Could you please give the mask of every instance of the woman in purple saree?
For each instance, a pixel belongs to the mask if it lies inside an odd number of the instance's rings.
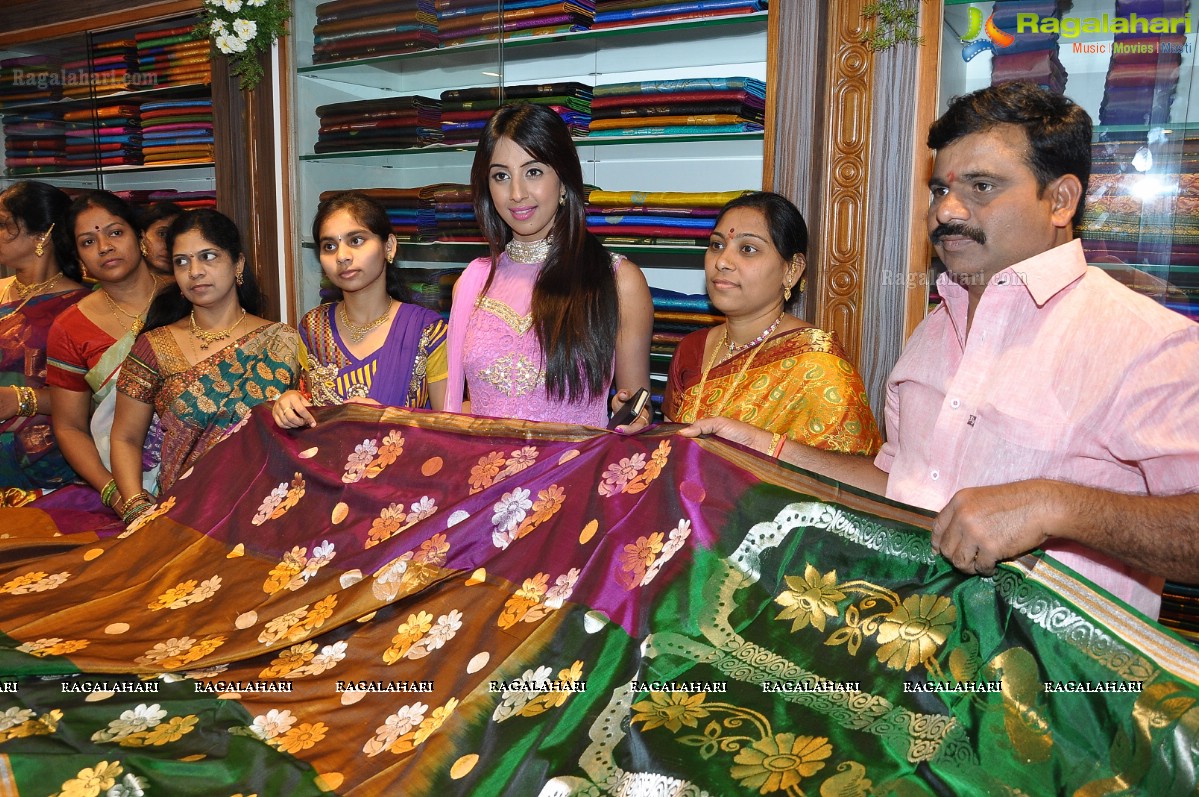
[[[307,391],[289,391],[277,401],[273,413],[276,423],[287,429],[316,425],[308,407],[340,404],[349,401],[365,401],[394,406],[441,409],[444,401],[446,371],[445,322],[435,311],[416,305],[393,262],[397,244],[384,208],[360,193],[348,192],[322,200],[312,227],[322,267],[339,294],[336,300],[309,311],[298,326],[307,351],[304,385]]]

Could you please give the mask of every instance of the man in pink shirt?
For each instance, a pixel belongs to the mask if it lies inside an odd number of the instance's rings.
[[[916,330],[888,380],[886,406],[887,441],[873,462],[787,443],[781,458],[897,500],[938,511],[932,545],[964,572],[990,575],[997,563],[1039,547],[1153,618],[1158,616],[1163,578],[1199,583],[1199,326],[1116,283],[1101,270],[1088,267],[1072,228],[1080,219],[1090,168],[1091,121],[1072,101],[1028,84],[1004,84],[955,99],[930,130],[929,144],[937,153],[930,185],[929,233],[947,272],[937,283],[944,301]],[[714,418],[696,423],[683,434],[713,433],[766,452],[770,434],[728,419]]]

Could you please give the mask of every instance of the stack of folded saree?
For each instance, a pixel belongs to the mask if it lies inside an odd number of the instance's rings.
[[[210,98],[197,97],[143,102],[141,109],[144,160],[147,165],[177,165],[212,162],[213,158],[213,123],[212,102]]]
[[[418,215],[421,222],[422,240],[434,240],[448,242],[485,242],[474,213],[471,189],[468,184],[440,183],[421,187],[420,192],[422,207]]]
[[[147,79],[142,80],[142,85],[173,86],[211,82],[211,46],[207,38],[197,40],[194,36],[192,26],[179,26],[170,28],[135,33],[139,70]]]
[[[574,137],[587,137],[591,118],[592,87],[578,82],[559,82],[555,83],[498,87],[477,87],[449,90],[442,93],[442,128],[445,144],[476,143],[483,128],[493,112],[502,105],[516,101],[523,101],[550,106],[563,120]]]
[[[255,793],[265,795],[707,795],[1194,794],[1199,733],[1199,666],[1194,648],[1040,552],[1002,563],[988,578],[962,574],[929,546],[929,514],[829,483],[717,438],[687,439],[662,426],[626,437],[589,428],[346,404],[314,410],[315,428],[281,430],[262,404],[193,465],[128,534],[113,517],[33,507],[0,510],[6,535],[0,566],[0,678],[0,733],[10,794],[160,793],[180,797]]]
[[[149,199],[151,203],[166,201],[171,202],[187,210],[199,209],[201,208],[216,209],[216,194],[215,190],[195,191],[156,190],[151,193]]]
[[[674,192],[607,191],[595,190],[589,193],[587,201],[587,222],[589,230],[606,242],[616,244],[705,245],[715,224],[720,208],[729,201],[748,192],[743,191],[709,192],[704,193]]]
[[[68,98],[83,98],[126,91],[138,84],[138,70],[136,41],[125,34],[111,34],[93,39],[91,48],[85,56],[63,62],[64,96]]]
[[[495,0],[436,0],[438,29],[441,46],[448,46],[500,39],[556,34],[590,28],[597,7],[594,0],[505,0],[501,9]]]
[[[656,22],[673,22],[717,16],[752,13],[768,9],[768,0],[596,0],[595,21],[593,27],[597,29],[619,27]]]
[[[1199,646],[1199,587],[1167,582],[1164,589],[1160,620],[1161,624],[1188,640],[1194,645]]]
[[[139,105],[137,101],[122,100],[100,104],[95,107],[68,111],[62,115],[67,125],[66,156],[71,168],[88,168],[103,166],[141,165],[143,161]]]
[[[452,297],[453,287],[462,270],[461,268],[415,268],[405,267],[401,273],[416,303],[440,313],[448,320]]]
[[[34,175],[54,172],[68,167],[69,162],[66,157],[66,124],[61,110],[48,110],[27,111],[3,116],[0,122],[3,126],[6,170],[9,176]]]
[[[31,55],[0,59],[0,109],[29,104],[56,101],[62,97],[62,81],[59,63],[47,55]]]
[[[692,295],[651,287],[654,315],[650,354],[652,397],[656,406],[661,406],[662,394],[671,362],[680,341],[689,334],[697,330],[711,327],[723,322],[724,318],[711,304],[706,294]]]
[[[757,79],[745,77],[700,78],[623,83],[595,86],[591,107],[590,134],[594,136],[617,136],[726,133],[762,131],[765,112],[765,84]]]
[[[1064,93],[1068,74],[1059,59],[1058,34],[1036,34],[1022,33],[1012,42],[996,50],[992,62],[992,85],[1019,81],[1032,82],[1057,93]],[[998,0],[994,3],[992,22],[1002,31],[1010,33],[1018,30],[1017,15],[1034,14],[1040,18],[1060,17],[1072,4],[1068,0]]]
[[[333,0],[316,6],[316,24],[313,29],[314,39],[313,63],[326,63],[365,57],[401,54],[407,52],[435,48],[439,45],[437,21],[433,0]]]
[[[441,102],[437,99],[415,95],[321,105],[316,110],[320,123],[317,141],[313,148],[316,153],[419,147],[440,142],[442,138],[441,121]]]
[[[1140,125],[1163,124],[1169,121],[1171,106],[1177,89],[1186,35],[1182,32],[1167,34],[1150,33],[1139,25],[1128,33],[1116,34],[1099,114],[1099,123],[1107,125]],[[1114,16],[1129,19],[1134,15],[1141,19],[1153,17],[1182,17],[1187,15],[1189,0],[1117,0]]]

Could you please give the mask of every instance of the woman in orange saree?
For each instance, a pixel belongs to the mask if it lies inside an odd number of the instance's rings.
[[[881,441],[863,383],[835,336],[786,313],[786,305],[804,270],[807,232],[801,213],[786,199],[776,194],[761,191],[728,202],[718,218],[705,259],[706,280],[711,303],[727,316],[725,323],[711,329],[698,331],[681,340],[671,365],[662,411],[669,420],[685,423],[712,416],[732,417],[774,433],[775,452],[787,438],[819,448],[864,455],[876,453]]]

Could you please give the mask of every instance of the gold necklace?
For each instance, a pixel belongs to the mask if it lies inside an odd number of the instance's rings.
[[[338,306],[338,318],[353,343],[360,343],[367,334],[380,326],[390,317],[392,305],[390,300],[384,313],[377,318],[363,325],[359,325],[351,321],[346,310],[344,300]]]
[[[207,350],[212,343],[227,339],[241,324],[248,312],[243,308],[241,315],[235,324],[224,330],[203,330],[196,321],[193,308],[190,314],[190,331],[192,336],[200,342],[200,350]]]
[[[157,279],[154,279],[152,288],[150,292],[150,297],[140,315],[131,314],[127,311],[110,295],[106,289],[101,290],[114,313],[119,313],[132,321],[130,330],[134,336],[140,333],[145,323],[145,318],[156,294],[158,284]]]
[[[764,348],[765,343],[778,326],[782,316],[757,339],[746,346],[740,348],[738,353],[743,352],[752,346],[750,353],[733,379],[720,404],[716,411],[705,417],[720,417],[729,400],[733,387],[748,370],[758,351]],[[695,395],[693,410],[694,415],[693,420],[698,420],[700,404],[708,378],[711,369],[716,365],[716,361],[729,341],[727,322],[721,339],[714,348],[712,355],[701,373],[701,378],[698,389]]]
[[[26,285],[20,282],[16,276],[13,277],[6,292],[10,291],[15,287],[16,293],[18,298],[24,300],[33,296],[45,289],[53,286],[62,277],[62,272],[59,272],[48,279],[41,282]]]

